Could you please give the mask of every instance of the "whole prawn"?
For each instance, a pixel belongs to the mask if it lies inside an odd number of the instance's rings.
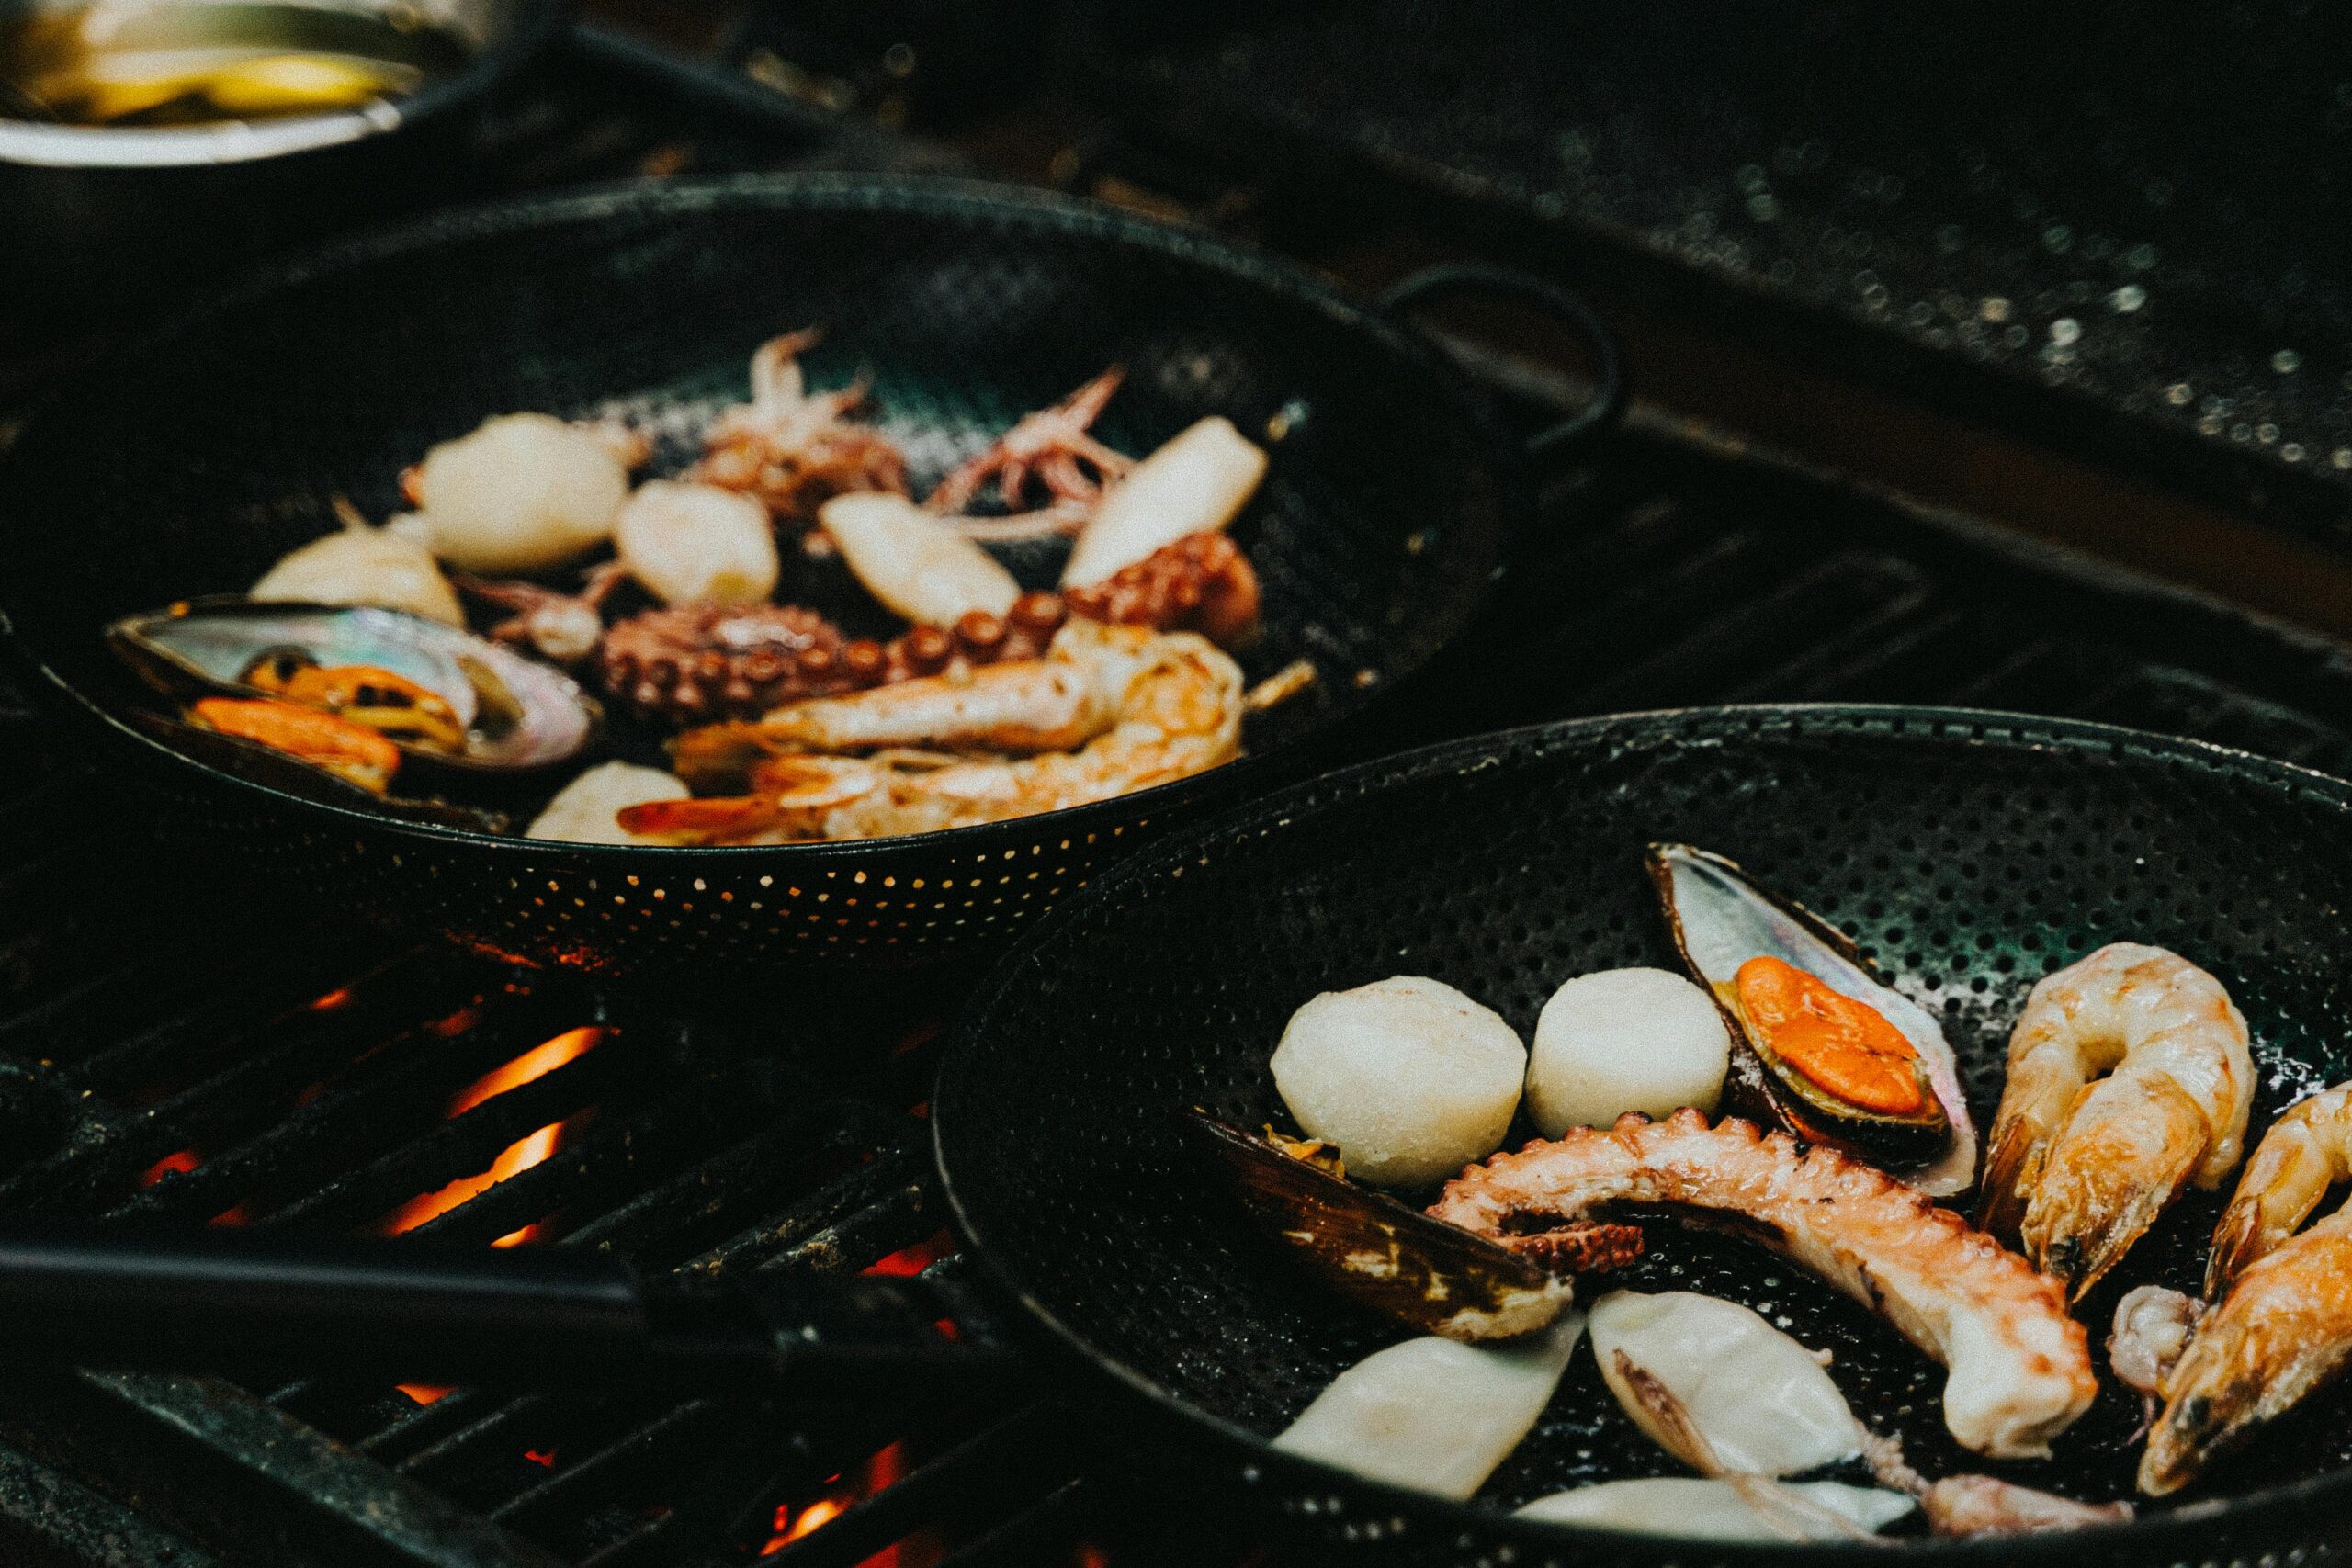
[[[2165,1405],[2153,1427],[2139,1471],[2138,1487],[2153,1496],[2184,1487],[2209,1461],[2341,1373],[2352,1358],[2352,1204],[2295,1233],[2333,1185],[2352,1178],[2352,1085],[2345,1083],[2302,1101],[2282,1115],[2257,1145],[2216,1229],[2205,1284],[2211,1305],[2158,1388]]]
[[[1978,1223],[1996,1235],[2018,1236],[2027,1257],[2081,1297],[2120,1258],[2189,1181],[2212,1188],[2238,1164],[2254,1082],[2246,1023],[2218,980],[2174,953],[2143,944],[2116,942],[2036,984],[2009,1041],[2007,1082],[1992,1132]]]

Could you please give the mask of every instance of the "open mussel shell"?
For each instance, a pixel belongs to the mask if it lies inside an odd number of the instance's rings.
[[[436,800],[379,795],[294,757],[244,739],[151,714],[137,714],[131,720],[141,729],[196,761],[292,795],[413,821],[492,834],[507,833],[512,824],[504,814]]]
[[[176,699],[216,694],[250,697],[266,694],[244,679],[261,660],[292,650],[323,667],[372,666],[405,678],[447,700],[465,731],[464,750],[455,753],[401,743],[404,755],[415,763],[471,773],[521,773],[574,760],[593,743],[602,725],[602,707],[567,675],[467,631],[387,608],[266,603],[225,597],[188,601],[116,622],[105,631],[110,648],[155,689]]]
[[[1385,1316],[1421,1332],[1467,1341],[1513,1338],[1548,1326],[1569,1303],[1573,1288],[1535,1263],[1477,1235],[1364,1189],[1194,1109],[1179,1118],[1186,1138],[1261,1233],[1278,1245],[1323,1285]]]
[[[1742,1110],[1767,1117],[1799,1136],[1846,1147],[1904,1176],[1909,1183],[1936,1197],[1965,1190],[1973,1182],[1977,1137],[1958,1077],[1956,1056],[1932,1015],[1881,981],[1848,937],[1806,909],[1758,886],[1729,859],[1685,845],[1657,844],[1648,848],[1649,870],[1670,935],[1690,974],[1715,998],[1733,1031],[1734,1073],[1727,1088]],[[1734,980],[1743,964],[1760,956],[1775,957],[1840,994],[1867,1004],[1905,1037],[1917,1054],[1928,1103],[1917,1113],[1894,1114],[1854,1104],[1808,1077],[1774,1053],[1770,1039],[1745,1017]]]

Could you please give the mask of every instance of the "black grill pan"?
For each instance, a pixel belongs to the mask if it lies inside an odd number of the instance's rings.
[[[403,1272],[404,1244],[304,1258],[283,1238],[190,1237],[160,1258],[98,1238],[44,1244],[0,1229],[0,1343],[20,1352],[200,1360],[266,1339],[293,1353],[413,1357],[416,1373],[511,1364],[625,1373],[656,1357],[749,1383],[770,1359],[840,1392],[1003,1376],[1003,1306],[1040,1367],[1071,1374],[1149,1486],[1193,1486],[1261,1512],[1300,1539],[1301,1560],[1468,1565],[1886,1562],[1883,1546],[1730,1549],[1521,1524],[1501,1509],[1579,1483],[1678,1472],[1620,1413],[1581,1351],[1546,1416],[1473,1506],[1438,1502],[1283,1455],[1266,1443],[1335,1374],[1394,1337],[1270,1260],[1204,1181],[1170,1113],[1197,1103],[1243,1124],[1281,1116],[1265,1063],[1287,1015],[1309,995],[1403,971],[1437,976],[1498,1008],[1523,1032],[1561,980],[1601,966],[1672,962],[1643,873],[1644,844],[1672,838],[1721,851],[1849,931],[1898,987],[1944,1020],[1981,1123],[1996,1101],[2005,1036],[2033,978],[2112,939],[2167,944],[2219,975],[2251,1022],[2261,1080],[2251,1134],[2294,1098],[2346,1075],[2352,998],[2352,784],[2216,747],[2081,723],[1951,710],[1793,706],[1700,710],[1564,724],[1455,743],[1317,779],[1124,863],[1044,921],[992,971],[947,1051],[932,1102],[941,1173],[964,1237],[987,1267],[994,1302],[896,1303],[891,1283],[752,1276],[773,1326],[819,1325],[747,1355],[726,1306],[567,1250],[478,1255]],[[2104,1565],[2296,1563],[2340,1545],[2352,1489],[2352,1390],[2315,1398],[2185,1495],[2126,1526],[1985,1542],[1903,1541],[1906,1558]],[[1939,1370],[1830,1289],[1763,1253],[1657,1224],[1632,1287],[1698,1289],[1747,1303],[1835,1356],[1832,1373],[1860,1416],[1931,1475],[1989,1468],[1943,1436]],[[2011,1479],[2098,1500],[2130,1495],[2137,1401],[2110,1383],[2050,1461],[1995,1466]],[[2099,1344],[2117,1292],[2148,1280],[2195,1288],[2217,1201],[2185,1199],[2081,1309]],[[909,1350],[906,1329],[951,1311],[967,1325],[961,1346]]]
[[[1396,304],[1472,288],[1529,295],[1599,339],[1604,392],[1523,456],[1437,348],[1391,313],[1344,298],[1287,264],[1210,236],[1046,196],[933,179],[801,175],[622,188],[454,215],[289,265],[63,389],[0,458],[0,536],[11,554],[5,612],[53,694],[117,766],[162,785],[170,820],[240,858],[393,920],[531,962],[729,974],[768,957],[907,964],[953,957],[999,941],[1138,839],[1242,794],[1411,676],[1474,619],[1529,508],[1529,472],[1606,425],[1623,398],[1607,333],[1573,297],[1515,275],[1454,267],[1407,281]],[[188,760],[124,725],[120,715],[145,701],[102,648],[98,629],[115,617],[205,593],[243,592],[284,551],[330,528],[338,494],[379,518],[401,509],[396,477],[428,446],[511,409],[576,415],[741,400],[750,352],[775,333],[814,323],[828,331],[808,366],[820,387],[868,372],[888,426],[914,449],[917,482],[1115,361],[1128,369],[1102,434],[1138,453],[1212,412],[1253,433],[1283,417],[1270,479],[1238,528],[1265,581],[1265,630],[1243,659],[1253,679],[1310,656],[1324,677],[1306,696],[1249,724],[1243,763],[1128,797],[1045,818],[862,845],[698,849],[599,848],[467,834],[307,799]],[[840,577],[796,593],[852,621],[871,607]],[[692,456],[690,432],[678,432],[656,468]],[[560,779],[514,804],[524,820]],[[635,738],[642,761],[661,758],[650,732]]]

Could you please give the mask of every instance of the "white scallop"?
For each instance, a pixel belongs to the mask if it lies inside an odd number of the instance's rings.
[[[1531,1118],[1545,1137],[1559,1138],[1569,1126],[1607,1126],[1630,1111],[1661,1121],[1685,1106],[1713,1112],[1729,1063],[1730,1037],[1721,1011],[1704,990],[1682,976],[1657,968],[1633,967],[1582,975],[1559,987],[1538,1019],[1526,1084]]]
[[[1277,1090],[1306,1134],[1340,1145],[1350,1175],[1374,1185],[1418,1188],[1449,1178],[1498,1148],[1515,1112],[1526,1067],[1526,1052],[1515,1032],[1498,1014],[1440,981],[1418,976],[1395,976],[1350,990],[1319,994],[1295,1012],[1270,1062]]]
[[[1912,1510],[1914,1500],[1901,1493],[1829,1482],[1802,1483],[1763,1483],[1794,1502],[1766,1517],[1739,1486],[1722,1479],[1668,1477],[1602,1483],[1543,1497],[1516,1510],[1521,1517],[1600,1529],[1710,1540],[1785,1541],[1792,1538],[1838,1540],[1849,1533],[1838,1521],[1867,1532],[1876,1532]]]
[[[1280,1449],[1339,1466],[1366,1478],[1461,1500],[1471,1496],[1531,1429],[1552,1396],[1584,1326],[1583,1314],[1571,1311],[1532,1342],[1507,1348],[1478,1348],[1435,1337],[1412,1339],[1384,1349],[1340,1374],[1273,1442]]]
[[[1633,1419],[1664,1447],[1697,1469],[1779,1476],[1805,1471],[1860,1453],[1864,1433],[1844,1397],[1809,1350],[1744,1305],[1693,1292],[1642,1293],[1619,1291],[1602,1298],[1591,1310],[1592,1344],[1605,1380]],[[1682,1408],[1712,1453],[1712,1463],[1645,1405],[1624,1373],[1620,1356],[1662,1387]]]

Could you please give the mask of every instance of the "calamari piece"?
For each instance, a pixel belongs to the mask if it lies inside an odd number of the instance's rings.
[[[1503,1348],[1476,1348],[1442,1337],[1415,1338],[1384,1349],[1340,1374],[1273,1442],[1276,1448],[1345,1469],[1364,1478],[1456,1499],[1470,1498],[1532,1428],[1553,1394],[1584,1327],[1583,1314],[1569,1312],[1540,1337],[1523,1346]]]
[[[1604,1204],[1631,1203],[1668,1207],[1771,1247],[1887,1318],[1905,1337],[1950,1370],[1944,1393],[1945,1424],[1962,1445],[1996,1458],[2036,1457],[2088,1407],[2097,1392],[2085,1330],[2069,1316],[2058,1284],[1916,1190],[1828,1146],[1800,1151],[1793,1140],[1733,1118],[1711,1127],[1702,1114],[1687,1110],[1660,1123],[1628,1116],[1609,1131],[1573,1129],[1563,1138],[1496,1157],[1451,1183],[1430,1214],[1491,1236],[1581,1220]]]
[[[1934,1197],[1962,1191],[1973,1181],[1976,1143],[1951,1048],[1930,1014],[1879,979],[1849,938],[1810,911],[1758,886],[1735,862],[1689,846],[1658,843],[1648,850],[1650,873],[1670,935],[1690,976],[1714,997],[1731,1028],[1734,1049],[1725,1091],[1732,1109],[1765,1119],[1812,1142],[1835,1144],[1903,1174],[1905,1181]]]
[[[1023,593],[1012,573],[981,548],[903,496],[879,491],[863,491],[836,496],[819,508],[819,525],[837,546],[859,582],[889,610],[922,626],[946,626],[976,610],[1002,618]]]
[[[1092,437],[1089,429],[1123,380],[1123,368],[1114,366],[1051,407],[1028,414],[985,450],[960,465],[941,482],[925,502],[927,509],[939,513],[961,513],[989,482],[994,481],[1008,511],[1020,507],[1029,479],[1038,479],[1055,503],[1091,503],[1106,483],[1118,479],[1134,467],[1133,460]]]
[[[614,760],[587,770],[556,795],[525,830],[523,837],[576,842],[623,845],[655,841],[622,829],[616,814],[625,807],[658,801],[684,799],[690,794],[683,781],[659,770]]]
[[[524,580],[487,580],[458,573],[455,583],[467,592],[510,612],[507,617],[488,629],[491,639],[507,646],[530,649],[545,659],[564,666],[577,664],[596,651],[604,636],[603,604],[628,575],[628,570],[616,561],[607,561],[589,569],[577,593],[568,593]]]
[[[616,558],[633,578],[665,604],[697,603],[751,605],[764,604],[775,587],[781,567],[767,511],[753,498],[718,486],[655,479],[639,486],[618,513],[613,530]]]
[[[750,367],[751,400],[721,412],[707,433],[705,457],[680,477],[751,494],[779,521],[805,523],[828,498],[854,491],[906,491],[905,457],[881,431],[852,418],[865,403],[868,389],[863,378],[848,387],[822,392],[810,392],[798,356],[817,344],[822,333],[811,328],[773,338],[753,354]]]
[[[1754,1477],[1733,1479],[1667,1477],[1601,1483],[1543,1497],[1516,1510],[1519,1517],[1548,1522],[1702,1540],[1774,1542],[1792,1540],[1838,1540],[1877,1532],[1913,1511],[1913,1500],[1902,1493],[1831,1482],[1788,1483]]]
[[[1702,1472],[1732,1472],[1781,1477],[1860,1454],[1864,1433],[1844,1397],[1809,1350],[1744,1305],[1694,1292],[1643,1293],[1620,1290],[1600,1299],[1589,1314],[1593,1350],[1605,1381],[1629,1416],[1660,1445]]]
[[[456,627],[464,627],[466,618],[457,595],[430,550],[412,534],[390,527],[373,527],[350,503],[338,498],[334,507],[342,528],[300,547],[278,560],[248,592],[254,601],[342,605],[369,605],[402,611]]]
[[[2280,1117],[2258,1145],[2216,1230],[2208,1285],[2226,1292],[2198,1323],[2187,1348],[2159,1385],[2165,1405],[2151,1431],[2139,1472],[2138,1487],[2150,1495],[2168,1495],[2191,1482],[2206,1463],[2341,1374],[2352,1359],[2352,1204],[2291,1234],[2346,1169],[2352,1148],[2352,1120],[2346,1115],[2352,1085],[2346,1083],[2302,1101]]]
[[[2099,1505],[2086,1504],[1980,1473],[1947,1477],[1931,1485],[1921,1499],[1921,1509],[1936,1535],[1952,1537],[2030,1533],[2076,1529],[2098,1524],[2129,1522],[2134,1516],[2134,1506],[2126,1500]]]
[[[2190,1181],[2210,1190],[2238,1165],[2255,1082],[2246,1023],[2218,980],[2174,953],[2137,943],[2115,943],[2045,977],[2033,987],[2009,1042],[2007,1079],[1987,1156],[1979,1224],[1997,1235],[2018,1236],[2027,1256],[2080,1297],[2114,1266]]]
[[[1225,529],[1254,493],[1268,468],[1267,454],[1220,416],[1203,418],[1149,455],[1104,493],[1074,547],[1060,581],[1065,589],[1095,585],[1190,534]]]

